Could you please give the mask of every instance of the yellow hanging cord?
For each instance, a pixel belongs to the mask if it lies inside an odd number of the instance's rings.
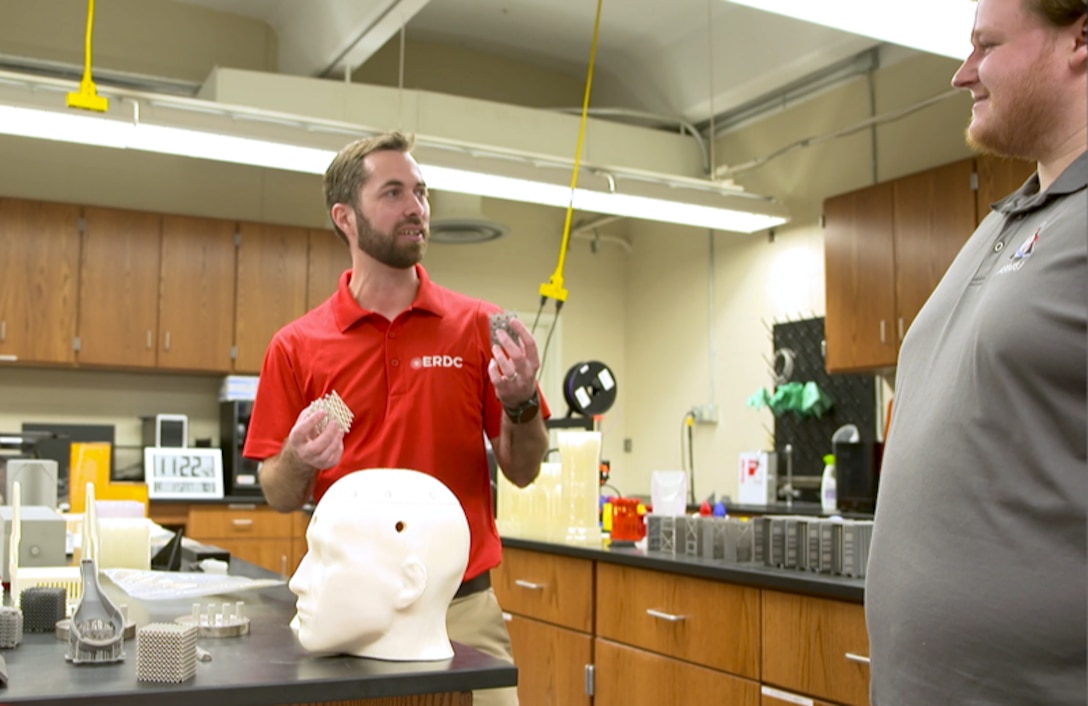
[[[564,286],[563,272],[568,245],[573,214],[573,199],[577,183],[589,106],[596,51],[597,47],[601,12],[603,0],[598,0],[582,110],[571,184],[571,196],[567,207],[563,233],[557,266],[549,281],[540,285],[541,305],[548,298],[555,299],[559,305],[566,300],[568,293]]]
[[[77,108],[99,112],[106,112],[108,108],[108,99],[97,94],[96,86],[92,78],[91,69],[92,46],[94,11],[94,0],[88,0],[88,7],[85,40],[84,63],[84,70],[78,92],[68,93],[66,102],[68,107]]]

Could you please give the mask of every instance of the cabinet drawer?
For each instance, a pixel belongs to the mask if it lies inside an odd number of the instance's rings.
[[[508,630],[512,645],[515,664],[518,669],[518,694],[520,703],[535,706],[589,706],[590,698],[585,689],[586,666],[592,663],[592,636],[518,615],[506,614]]]
[[[597,618],[596,633],[602,637],[754,679],[759,679],[760,633],[760,590],[656,571],[597,562]]]
[[[190,505],[189,519],[187,530],[188,535],[196,539],[245,538],[290,538],[292,529],[292,515],[280,513],[267,506],[252,504],[231,504],[222,506],[214,505]]]
[[[760,685],[756,682],[598,638],[595,642],[595,706],[661,706],[667,704],[707,704],[737,706],[760,706]]]
[[[863,605],[765,590],[763,594],[762,621],[763,638],[762,663],[764,683],[854,706],[868,705],[869,667],[865,661],[868,657],[868,640]]]
[[[503,610],[588,633],[592,631],[593,601],[593,563],[588,560],[505,547],[502,564],[492,572],[493,589]]]

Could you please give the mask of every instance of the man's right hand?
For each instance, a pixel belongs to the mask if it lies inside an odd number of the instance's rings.
[[[300,465],[312,471],[318,471],[336,466],[340,461],[344,448],[343,440],[344,432],[337,422],[323,410],[307,410],[301,413],[292,428],[284,445],[284,450]]]

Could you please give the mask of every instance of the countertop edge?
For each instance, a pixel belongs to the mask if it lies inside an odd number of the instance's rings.
[[[825,575],[800,570],[780,569],[753,564],[734,564],[664,553],[649,552],[631,547],[594,548],[512,537],[502,537],[503,547],[524,549],[647,569],[759,588],[765,588],[860,603],[864,603],[864,579]]]

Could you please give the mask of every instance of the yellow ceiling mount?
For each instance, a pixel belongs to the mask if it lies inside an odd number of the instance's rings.
[[[85,40],[84,63],[84,69],[78,92],[67,93],[66,103],[68,107],[98,112],[107,112],[109,104],[107,97],[98,95],[95,83],[92,78],[91,69],[92,43],[94,11],[94,0],[88,0],[88,7]]]

